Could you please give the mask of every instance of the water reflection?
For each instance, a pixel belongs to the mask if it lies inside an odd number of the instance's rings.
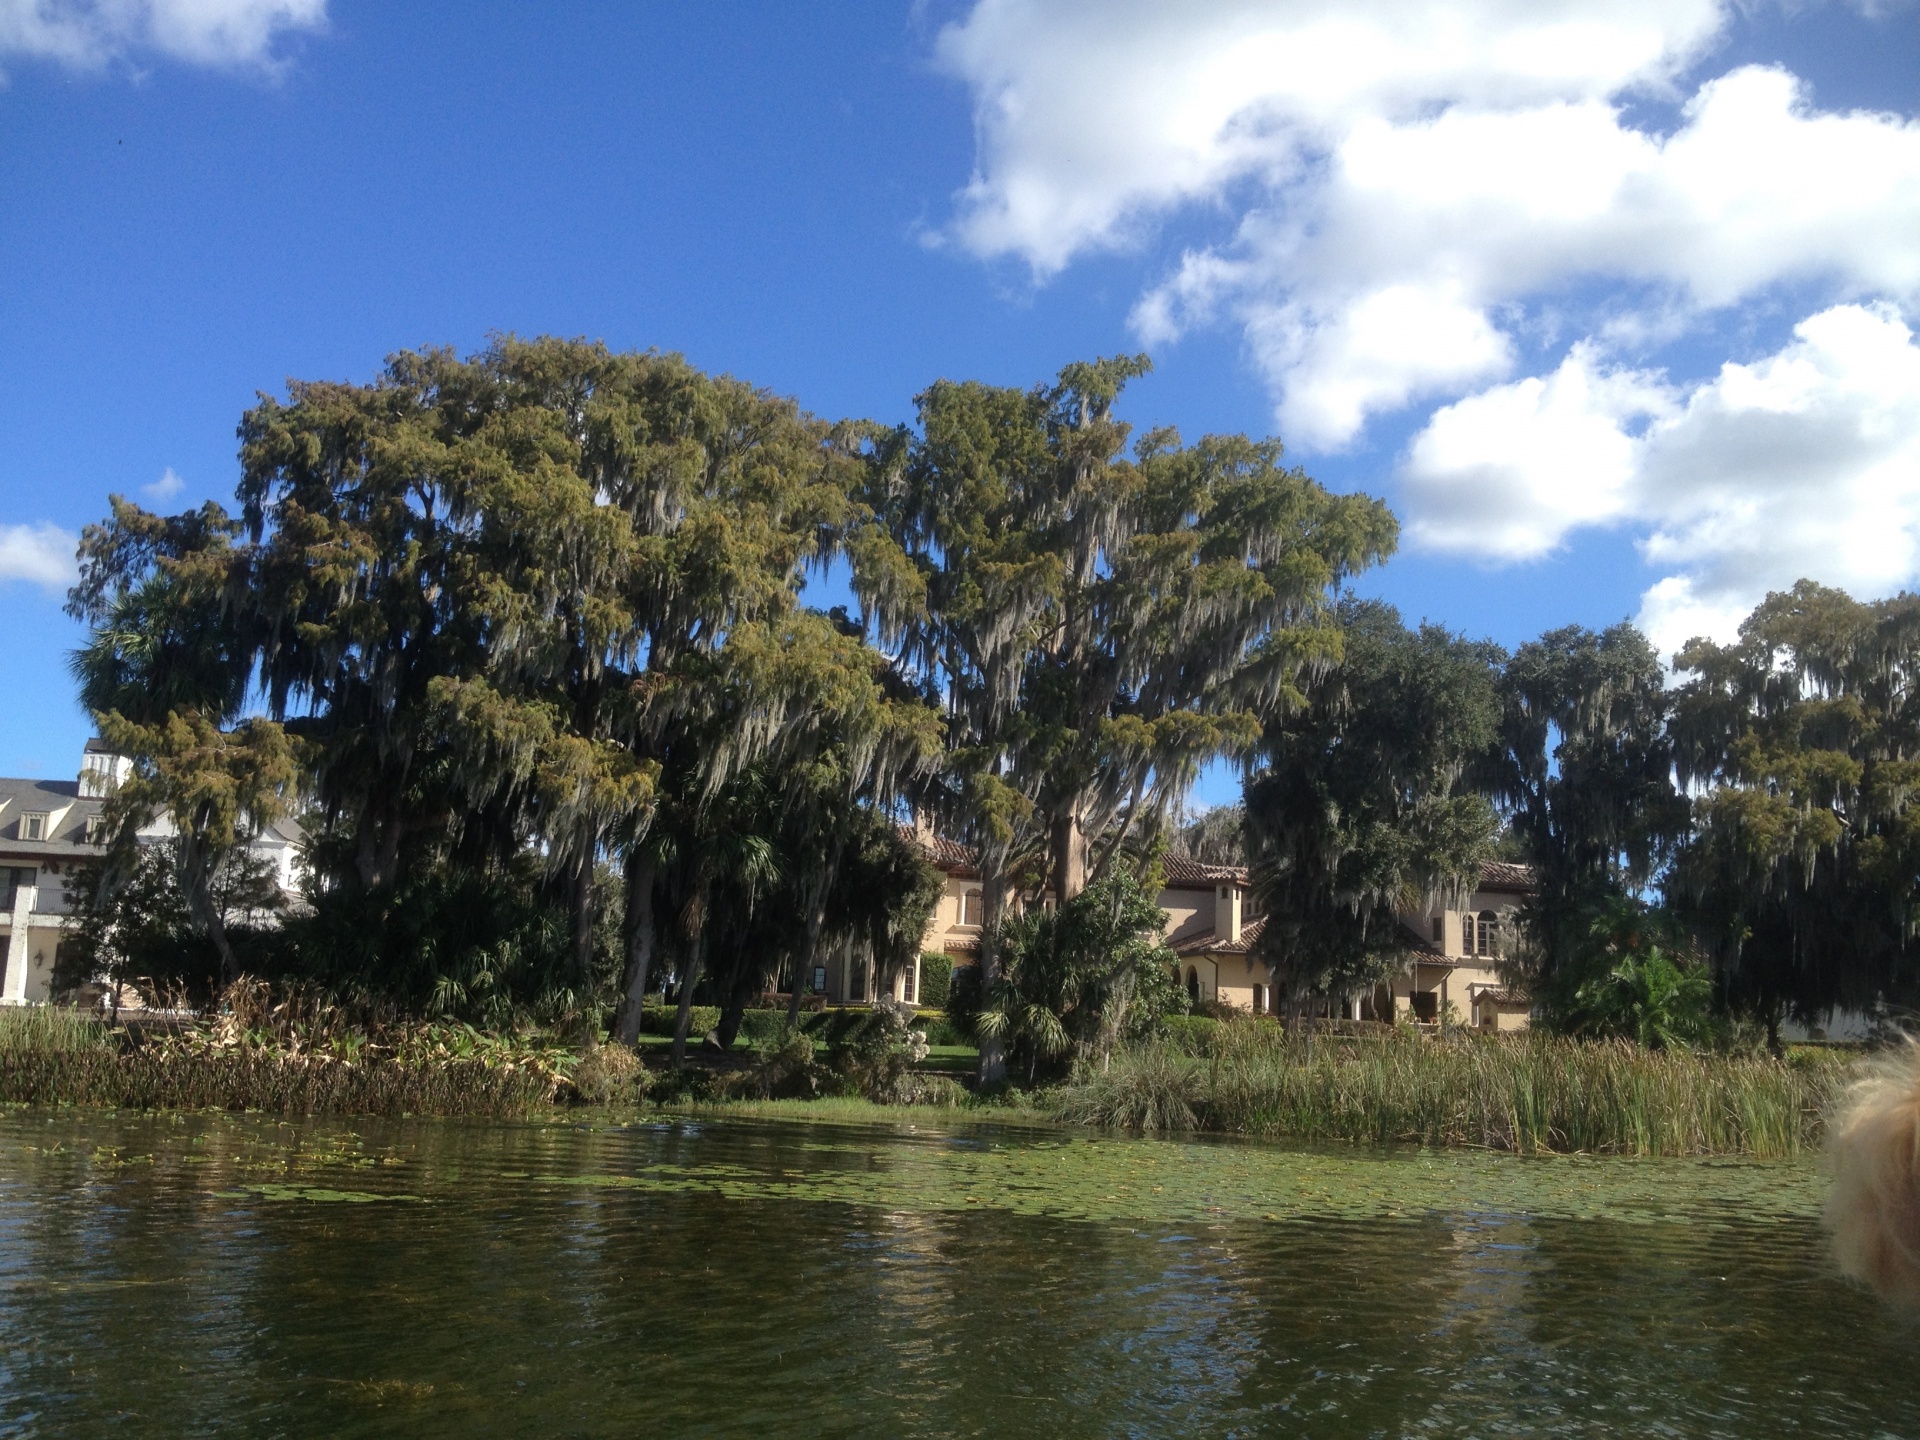
[[[1404,1159],[1335,1161],[1239,1147],[1068,1147],[1045,1135],[884,1133],[775,1124],[347,1125],[218,1117],[115,1117],[0,1113],[0,1433],[167,1435],[843,1434],[848,1435],[1839,1435],[1920,1433],[1910,1334],[1825,1274],[1793,1177],[1762,1176],[1769,1205],[1660,1223],[1542,1217],[1513,1202],[1388,1216],[1418,1176]],[[1077,1164],[1089,1178],[1080,1205],[1104,1204],[1136,1218],[1084,1223],[1031,1213]],[[1562,1174],[1645,1186],[1646,1175],[1592,1171],[1496,1173],[1474,1193],[1528,1195]],[[1326,1190],[1336,1170],[1367,1194],[1391,1192],[1371,1214]],[[865,1192],[869,1205],[817,1199]]]

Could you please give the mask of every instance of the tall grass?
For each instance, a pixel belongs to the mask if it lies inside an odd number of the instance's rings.
[[[0,1061],[15,1055],[79,1053],[98,1048],[108,1042],[107,1026],[75,1010],[59,1006],[0,1006]]]
[[[1774,1059],[1644,1050],[1627,1043],[1580,1042],[1534,1033],[1441,1043],[1415,1038],[1294,1040],[1272,1024],[1223,1025],[1206,1055],[1187,1054],[1163,1044],[1117,1053],[1104,1071],[1086,1067],[1055,1097],[1058,1114],[1075,1122],[1145,1129],[1194,1129],[1303,1139],[1480,1146],[1522,1152],[1577,1152],[1653,1156],[1732,1154],[1772,1157],[1802,1153],[1818,1146],[1822,1112],[1841,1073],[1836,1067],[1795,1065]]]
[[[316,1026],[313,1007],[278,1006],[262,1012],[240,995],[219,1016],[178,1034],[140,1037],[62,1009],[42,1006],[0,1009],[0,1102],[82,1105],[142,1109],[230,1109],[302,1114],[370,1114],[513,1115],[550,1103],[570,1090],[571,1055],[470,1032],[466,1027],[412,1026],[371,1033],[326,1019]]]

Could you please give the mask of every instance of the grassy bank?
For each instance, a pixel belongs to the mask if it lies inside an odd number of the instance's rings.
[[[1645,1051],[1625,1044],[1578,1042],[1537,1034],[1436,1043],[1415,1039],[1294,1041],[1274,1025],[1225,1025],[1202,1056],[1165,1043],[1119,1053],[1105,1071],[1086,1069],[1052,1098],[1061,1119],[1146,1130],[1201,1130],[1293,1139],[1478,1146],[1512,1151],[1671,1156],[1729,1154],[1776,1158],[1818,1148],[1823,1112],[1844,1067],[1833,1063],[1791,1063],[1770,1058]]]
[[[518,1115],[553,1102],[566,1086],[570,1058],[562,1052],[521,1046],[447,1027],[419,1027],[374,1037],[352,1031],[316,1037],[241,1030],[229,1022],[146,1039],[55,1008],[0,1009],[0,1102],[81,1105],[135,1109],[225,1109],[297,1114],[357,1114]]]

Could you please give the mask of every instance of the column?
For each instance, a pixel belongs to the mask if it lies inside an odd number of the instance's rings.
[[[30,880],[15,885],[14,906],[10,918],[10,931],[7,948],[4,993],[0,995],[0,1004],[25,1004],[26,981],[31,961],[31,939],[29,926],[37,895],[37,884]],[[28,870],[19,873],[36,877],[36,872]]]

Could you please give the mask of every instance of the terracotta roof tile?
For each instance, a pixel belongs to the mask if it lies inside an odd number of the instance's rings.
[[[1249,883],[1247,866],[1213,864],[1174,854],[1168,854],[1162,857],[1162,872],[1167,886],[1178,888],[1210,888],[1222,883],[1231,883],[1244,887]]]
[[[1535,887],[1535,872],[1530,864],[1500,861],[1488,861],[1481,864],[1479,885],[1481,889],[1523,892],[1531,892]]]
[[[1260,917],[1243,923],[1240,941],[1230,941],[1218,936],[1211,930],[1188,937],[1174,945],[1175,953],[1182,956],[1206,954],[1250,954],[1264,930],[1265,917]]]

